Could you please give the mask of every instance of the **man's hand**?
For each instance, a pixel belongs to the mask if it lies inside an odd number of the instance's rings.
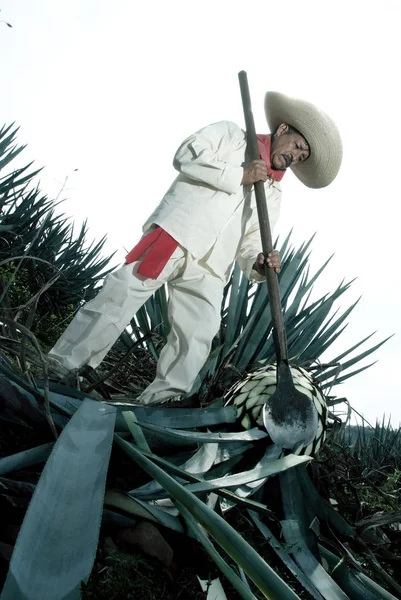
[[[278,250],[272,250],[265,259],[263,253],[259,253],[253,267],[259,274],[263,275],[265,274],[264,265],[266,263],[268,267],[273,268],[277,274],[280,272],[280,256]]]
[[[268,177],[267,172],[267,168],[266,164],[264,160],[253,160],[249,166],[245,167],[241,184],[244,185],[252,184],[259,181],[266,181]]]

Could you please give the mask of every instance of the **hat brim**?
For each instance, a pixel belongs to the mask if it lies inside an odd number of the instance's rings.
[[[267,92],[265,96],[265,113],[268,124],[272,133],[283,122],[295,128],[304,136],[310,146],[310,155],[307,160],[290,167],[294,173],[303,184],[311,188],[321,188],[330,184],[336,177],[340,168],[342,159],[342,143],[338,129],[330,117],[309,102],[292,98],[277,92]]]

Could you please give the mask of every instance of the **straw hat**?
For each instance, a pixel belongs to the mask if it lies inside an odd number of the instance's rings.
[[[290,167],[298,178],[307,186],[313,188],[321,188],[330,184],[338,174],[342,158],[342,143],[338,129],[330,117],[309,102],[289,97],[277,92],[267,92],[265,96],[265,108],[266,118],[271,131],[275,130],[281,123],[285,123],[297,129],[306,139],[310,148],[310,155],[307,160]]]

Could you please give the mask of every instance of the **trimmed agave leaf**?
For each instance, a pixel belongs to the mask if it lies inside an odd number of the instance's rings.
[[[255,511],[249,510],[249,514],[256,526],[264,537],[269,543],[271,547],[293,575],[315,600],[322,600],[322,596],[312,584],[288,553],[276,538],[275,538],[266,524]]]
[[[194,538],[198,540],[203,546],[207,553],[209,554],[223,574],[228,580],[240,596],[245,600],[257,600],[254,595],[222,557],[217,551],[202,527],[199,524],[189,511],[183,505],[176,501],[175,504],[182,515],[186,523],[188,528],[192,533]]]
[[[175,430],[157,426],[146,423],[139,423],[144,429],[156,433],[161,438],[167,440],[171,443],[175,443],[183,445],[190,445],[198,443],[203,443],[207,442],[212,443],[229,443],[235,441],[254,441],[268,437],[268,434],[256,428],[241,432],[227,433],[214,432],[212,433],[205,433]]]
[[[394,596],[363,573],[358,571],[350,566],[323,546],[319,544],[319,550],[322,555],[327,561],[331,570],[332,576],[348,596],[354,600],[398,600]]]
[[[154,454],[144,452],[141,452],[155,463],[160,466],[179,480],[181,478],[185,481],[194,482],[202,482],[205,480],[198,476],[189,473],[166,460]],[[231,491],[224,488],[214,489],[214,492],[220,496],[227,499],[234,504],[237,504],[246,508],[254,510],[262,514],[271,514],[271,512],[265,505],[250,499],[246,499],[238,497]],[[228,459],[227,463],[222,463],[209,471],[207,475],[211,477],[214,475],[225,475],[230,467],[230,462]],[[165,492],[165,497],[167,497],[167,492]],[[235,465],[237,461],[232,463]]]
[[[155,425],[162,425],[168,428],[175,429],[190,429],[200,427],[205,427],[224,424],[229,424],[235,422],[236,418],[235,410],[231,407],[213,406],[212,405],[206,408],[173,408],[153,407],[137,407],[133,408],[138,420],[142,423],[149,423]]]
[[[110,525],[121,528],[126,527],[132,527],[137,522],[136,519],[128,517],[122,514],[106,508],[103,508],[102,526],[106,525]]]
[[[218,448],[218,443],[210,444],[206,443],[190,458],[181,465],[180,468],[188,473],[200,475],[203,474],[211,469],[216,459]],[[131,491],[129,494],[135,497],[152,495],[164,489],[157,482],[152,481],[144,485]]]
[[[286,542],[291,548],[291,552],[295,561],[312,584],[326,600],[349,600],[342,590],[328,574],[316,558],[318,554],[316,537],[310,525],[310,520],[305,501],[306,496],[301,491],[298,474],[301,470],[297,469],[280,474],[280,485],[285,519],[281,523],[283,535]]]
[[[15,378],[10,379],[8,376],[0,375],[0,397],[6,413],[17,416],[30,426],[40,429],[48,428],[47,421],[43,412],[39,407],[36,397],[17,383],[15,383]],[[39,401],[43,401],[43,397],[39,395]],[[0,373],[2,368],[0,364]]]
[[[104,501],[106,506],[113,507],[139,518],[149,520],[160,525],[162,525],[174,531],[181,533],[185,533],[184,528],[180,520],[176,517],[170,514],[161,508],[143,501],[138,498],[134,498],[129,495],[123,493],[116,490],[107,490],[106,492]]]
[[[350,600],[344,592],[325,570],[308,548],[300,531],[298,521],[294,519],[285,519],[281,524],[284,538],[287,545],[291,547],[291,552],[296,562],[310,582],[320,593],[325,600]]]
[[[224,591],[224,589],[219,578],[214,579],[210,581],[210,578],[206,580],[202,580],[198,575],[197,577],[198,581],[203,592],[207,593],[206,600],[227,600],[227,597]]]
[[[260,461],[260,465],[252,469],[243,472],[225,476],[217,479],[187,485],[187,489],[197,493],[200,492],[209,491],[220,488],[226,488],[238,486],[263,479],[277,474],[299,465],[310,461],[312,457],[300,456],[295,456],[289,453],[286,457],[271,461],[267,456],[264,460]]]
[[[321,497],[312,482],[308,474],[305,470],[300,469],[297,474],[298,479],[303,491],[304,497],[308,499],[308,504],[319,519],[326,522],[336,531],[341,535],[347,538],[354,539],[356,535],[355,530],[340,516],[338,512],[334,510],[332,506]]]
[[[128,427],[131,433],[133,438],[138,446],[139,447],[147,451],[150,451],[150,448],[141,427],[138,423],[137,417],[133,411],[123,411],[121,414],[125,420]]]
[[[5,363],[4,359],[0,358],[0,373],[2,373],[5,381],[12,385],[13,387],[17,388],[20,393],[24,395],[25,398],[32,407],[33,410],[40,413],[40,410],[37,405],[43,403],[43,394],[38,391],[34,386],[30,384],[16,373]]]
[[[89,577],[95,557],[103,505],[105,483],[114,430],[115,412],[110,406],[107,411],[96,401],[86,400],[61,434],[45,466],[29,506],[16,543],[2,595],[2,600],[14,600],[19,597],[28,600],[55,600],[79,597],[81,582]],[[35,540],[35,552],[32,552],[32,540]]]
[[[117,409],[116,428],[119,431],[129,431],[128,427],[121,413],[128,409],[134,413],[138,421],[142,423],[147,423],[155,425],[162,425],[168,428],[177,429],[189,429],[197,427],[204,427],[222,424],[229,424],[235,422],[236,418],[236,412],[233,407],[211,406],[204,408],[172,408],[144,406],[130,406],[126,400],[119,405],[105,402],[104,406],[111,405]],[[64,394],[54,391],[64,387],[50,385],[50,390],[55,392],[50,394],[50,403],[55,407],[64,411],[71,415],[79,408],[82,399],[91,397],[75,389],[74,397]],[[74,392],[68,388],[68,393]]]
[[[145,456],[142,452],[115,435],[116,442],[128,455],[164,487],[173,499],[183,505],[234,561],[238,563],[264,595],[272,600],[300,600],[297,596],[288,586],[269,566],[261,557],[225,520],[208,507],[192,493],[187,490]]]
[[[59,409],[66,413],[72,417],[75,413],[82,405],[82,400],[78,400],[77,398],[73,398],[69,396],[62,396],[61,394],[51,393],[50,398],[50,405],[55,408]]]
[[[233,491],[238,496],[242,498],[246,498],[256,493],[257,490],[266,483],[267,477],[260,480],[256,480],[240,486]],[[275,445],[271,445],[268,449],[267,447],[265,454],[259,462],[255,466],[255,468],[263,467],[266,462],[278,460],[282,452],[281,448]]]
[[[231,459],[239,455],[242,456],[247,449],[253,448],[253,442],[233,442],[225,444],[218,445],[218,451],[216,456],[215,465]]]
[[[0,475],[2,475],[15,471],[21,470],[41,463],[46,461],[50,455],[54,446],[54,442],[52,442],[8,456],[0,458]]]
[[[195,454],[182,465],[182,468],[186,471],[190,473],[197,474],[202,474],[206,473],[211,469],[215,462],[217,456],[218,450],[218,443],[205,443]]]

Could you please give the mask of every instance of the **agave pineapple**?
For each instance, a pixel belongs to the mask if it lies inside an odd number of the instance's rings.
[[[226,404],[235,404],[237,408],[237,418],[242,427],[248,429],[255,427],[264,428],[263,408],[276,389],[276,365],[273,364],[251,373],[242,381],[234,385],[225,396]],[[318,424],[314,439],[311,443],[306,446],[297,449],[295,453],[314,455],[319,451],[324,442],[326,436],[327,414],[327,406],[325,398],[312,375],[300,366],[290,366],[291,372],[296,389],[310,398],[318,414]]]

